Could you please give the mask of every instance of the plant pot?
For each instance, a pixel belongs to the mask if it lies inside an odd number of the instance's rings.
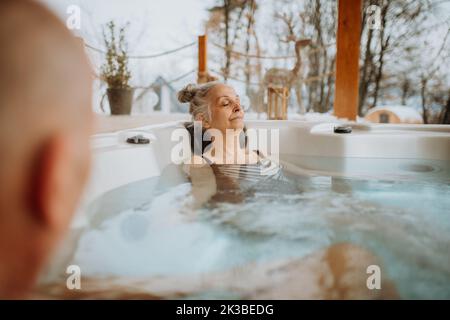
[[[129,115],[131,112],[132,105],[134,92],[134,88],[108,88],[107,91],[108,99],[111,111],[111,115]]]

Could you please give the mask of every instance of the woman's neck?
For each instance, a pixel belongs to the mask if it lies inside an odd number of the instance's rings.
[[[242,130],[229,130],[226,134],[222,134],[222,140],[215,138],[212,142],[212,146],[207,155],[210,160],[217,164],[242,164],[255,163],[254,154],[249,154],[247,148],[243,147],[240,142],[240,135],[242,134]]]

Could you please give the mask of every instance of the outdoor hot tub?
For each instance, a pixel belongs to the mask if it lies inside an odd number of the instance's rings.
[[[67,265],[79,265],[83,275],[92,278],[119,277],[153,277],[177,275],[193,275],[225,271],[239,265],[302,257],[335,243],[350,242],[367,248],[381,258],[385,272],[394,283],[402,298],[450,298],[450,127],[435,125],[376,125],[334,122],[247,121],[247,128],[258,130],[278,130],[279,143],[278,158],[295,189],[271,183],[266,187],[247,194],[238,203],[225,202],[196,209],[195,218],[186,213],[186,201],[190,199],[191,185],[186,177],[167,174],[167,168],[175,165],[171,161],[172,148],[179,142],[171,140],[173,130],[184,126],[178,121],[92,136],[93,166],[90,181],[65,243],[43,279],[47,282],[65,273]],[[208,298],[223,297],[239,298],[239,294],[232,292],[210,292],[203,296]],[[129,144],[126,139],[140,134],[150,140],[149,144]],[[335,133],[336,126],[352,127],[351,133]]]

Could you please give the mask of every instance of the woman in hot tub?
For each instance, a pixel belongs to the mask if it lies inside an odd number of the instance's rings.
[[[193,210],[209,201],[212,203],[220,201],[233,202],[239,202],[253,190],[255,186],[262,188],[261,180],[271,180],[279,187],[288,184],[291,191],[293,187],[297,191],[294,183],[289,183],[284,179],[280,165],[276,162],[271,160],[264,154],[257,149],[250,149],[244,123],[244,111],[241,105],[239,97],[231,86],[216,82],[211,82],[201,85],[189,84],[178,93],[178,98],[181,103],[189,103],[189,111],[192,115],[194,122],[185,125],[190,134],[193,155],[183,168],[192,182]],[[204,141],[205,133],[213,141]],[[195,125],[200,125],[201,129],[194,129]],[[197,136],[194,131],[202,133]]]

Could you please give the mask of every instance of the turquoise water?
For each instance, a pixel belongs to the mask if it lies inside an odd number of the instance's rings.
[[[294,174],[286,170],[284,179],[242,186],[238,189],[218,191],[217,197],[194,210],[190,209],[192,198],[192,187],[186,176],[176,166],[168,166],[162,176],[133,183],[109,192],[93,203],[90,209],[91,227],[82,234],[73,260],[88,276],[130,276],[185,275],[224,270],[251,262],[263,262],[292,257],[302,257],[332,244],[344,241],[358,244],[370,250],[381,258],[383,271],[393,280],[402,298],[450,298],[450,163],[431,161],[380,159],[352,159],[344,175],[334,174],[347,165],[340,159],[285,157],[281,158],[306,172],[314,170],[315,176]]]

